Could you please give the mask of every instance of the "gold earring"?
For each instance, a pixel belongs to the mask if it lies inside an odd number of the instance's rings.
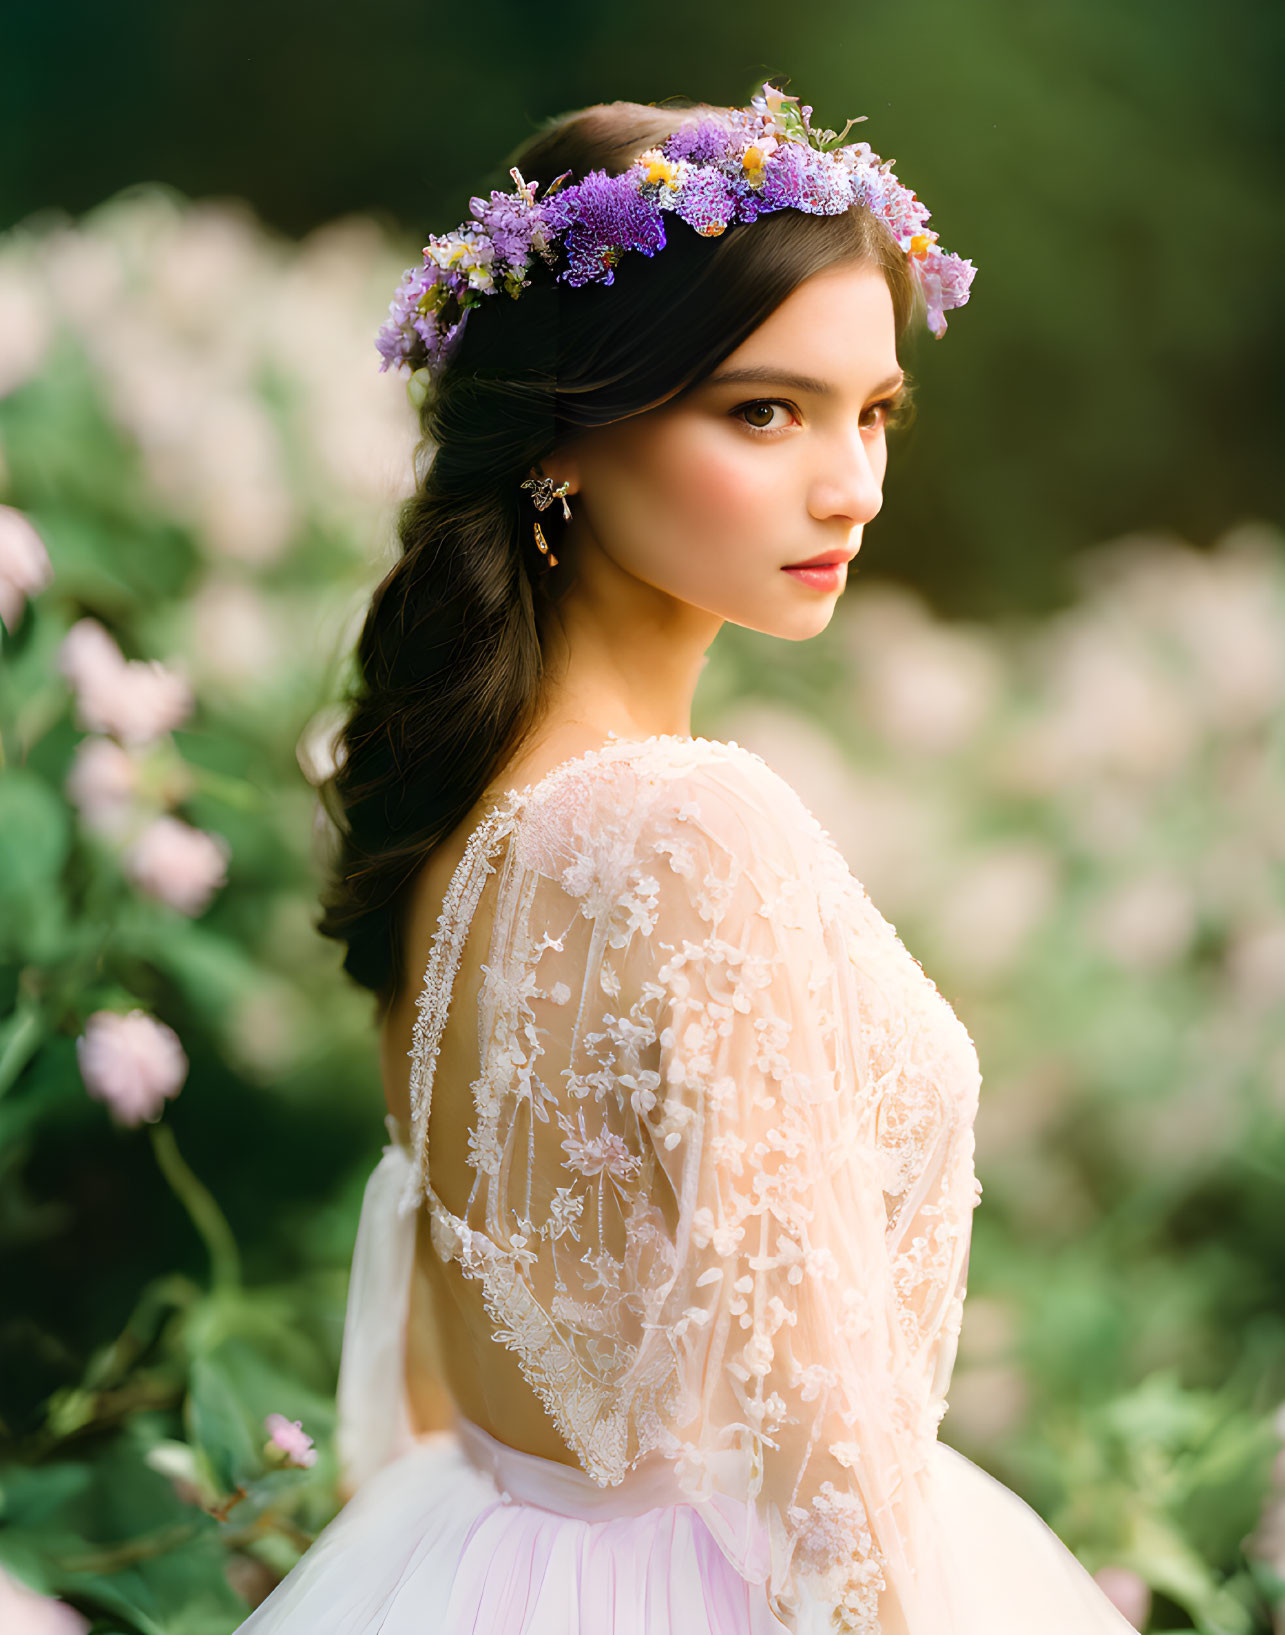
[[[571,513],[566,497],[570,490],[568,480],[555,487],[551,478],[544,475],[533,475],[523,481],[521,487],[531,491],[533,506],[542,511],[548,508],[556,498],[561,500],[565,521],[571,520]],[[556,566],[558,559],[552,553],[538,520],[534,524],[534,536],[536,544],[540,551],[547,556],[550,567]]]
[[[547,556],[549,567],[555,567],[558,561],[557,557],[552,553],[538,521],[534,521],[534,536],[538,549]]]

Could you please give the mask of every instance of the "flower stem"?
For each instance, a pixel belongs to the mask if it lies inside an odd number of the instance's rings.
[[[172,1128],[167,1121],[149,1126],[149,1133],[158,1164],[169,1185],[186,1209],[210,1255],[213,1293],[226,1293],[238,1290],[241,1279],[239,1254],[231,1228],[212,1195],[191,1171],[179,1153]]]
[[[4,1095],[22,1072],[45,1038],[45,1031],[38,1002],[22,987],[20,978],[20,991],[16,1005],[5,1027],[3,1041],[0,1045],[0,1096]]]

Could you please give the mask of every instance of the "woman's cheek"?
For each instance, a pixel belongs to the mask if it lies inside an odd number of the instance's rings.
[[[681,460],[670,464],[669,492],[674,509],[691,520],[702,532],[709,530],[739,529],[748,520],[759,514],[768,495],[768,485],[761,478],[762,464],[745,459],[735,450],[707,446],[703,449],[689,448]]]

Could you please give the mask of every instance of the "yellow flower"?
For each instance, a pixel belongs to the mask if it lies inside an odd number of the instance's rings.
[[[673,188],[678,185],[678,173],[674,165],[657,149],[651,149],[643,153],[639,158],[648,165],[645,180],[648,184],[662,183]]]
[[[917,233],[912,236],[910,245],[907,254],[922,259],[926,258],[931,241],[928,235],[924,233]]]
[[[746,174],[752,181],[761,178],[764,162],[764,156],[761,149],[756,145],[752,145],[747,148],[743,157],[743,168]]]

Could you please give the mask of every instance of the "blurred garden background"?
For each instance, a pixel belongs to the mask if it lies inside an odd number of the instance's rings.
[[[336,1510],[332,1399],[360,1192],[386,1136],[370,1005],[311,927],[326,835],[316,798],[352,639],[391,554],[416,428],[403,382],[379,371],[374,339],[401,271],[506,173],[506,156],[545,116],[601,99],[742,101],[769,75],[839,129],[846,118],[930,205],[943,244],[979,268],[968,305],[902,355],[918,384],[917,422],[893,440],[884,501],[825,636],[796,646],[725,628],[702,680],[692,730],[752,747],[793,782],[976,1039],[984,1067],[970,1292],[943,1436],[1029,1500],[1144,1631],[1285,1632],[1285,520],[1281,511],[1281,8],[1260,3],[915,1],[881,7],[716,2],[675,14],[496,0],[483,16],[385,0],[325,17],[296,4],[39,8],[19,0],[0,19],[0,956],[0,1628],[119,1635],[225,1635],[270,1590]]]

